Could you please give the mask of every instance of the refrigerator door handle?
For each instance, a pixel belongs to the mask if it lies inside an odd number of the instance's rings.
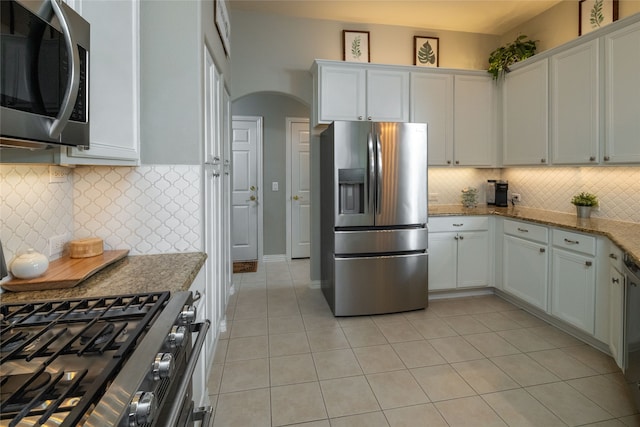
[[[376,201],[376,213],[379,214],[381,213],[382,205],[382,185],[383,175],[382,156],[381,143],[379,134],[376,134],[376,142],[377,158],[376,156],[377,167],[376,186],[377,190]]]
[[[368,173],[369,177],[368,181],[368,202],[369,212],[373,213],[375,209],[375,191],[376,179],[374,143],[372,133],[368,133],[368,158],[369,164]]]

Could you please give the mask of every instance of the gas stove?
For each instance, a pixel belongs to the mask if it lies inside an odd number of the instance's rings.
[[[191,377],[210,322],[194,323],[196,316],[192,294],[188,292],[159,292],[153,293],[0,305],[0,427],[17,426],[189,426],[198,418],[208,419],[211,411],[206,407],[194,412],[191,398]],[[192,334],[197,332],[197,337],[192,347]]]

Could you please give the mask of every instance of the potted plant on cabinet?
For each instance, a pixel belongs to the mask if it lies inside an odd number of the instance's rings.
[[[519,35],[514,41],[496,49],[489,55],[489,65],[488,72],[493,75],[493,80],[498,80],[499,77],[503,77],[510,71],[509,66],[532,56],[536,53],[537,45],[537,41],[527,39],[527,35]]]
[[[598,200],[597,196],[591,193],[585,192],[581,192],[581,193],[574,195],[572,199],[571,198],[571,203],[575,205],[577,210],[577,218],[589,218],[590,216],[592,207],[598,206]]]

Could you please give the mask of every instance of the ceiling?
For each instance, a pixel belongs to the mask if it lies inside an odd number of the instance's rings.
[[[368,23],[454,31],[501,35],[534,17],[562,1],[573,0],[415,0],[411,1],[401,0],[229,0],[231,9],[239,9],[290,16],[358,23]]]

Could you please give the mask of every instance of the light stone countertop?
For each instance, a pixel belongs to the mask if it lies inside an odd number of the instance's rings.
[[[129,256],[105,268],[74,287],[65,289],[56,289],[40,291],[14,292],[6,291],[0,295],[1,303],[23,302],[39,300],[70,299],[117,295],[168,291],[175,292],[188,290],[204,263],[207,257],[205,253],[196,253],[182,253],[151,255],[141,255]]]
[[[576,231],[601,235],[607,237],[624,251],[628,253],[635,262],[640,264],[640,223],[626,222],[592,217],[588,219],[579,218],[574,214],[520,207],[509,207],[505,208],[492,206],[482,205],[475,208],[466,208],[461,205],[431,205],[429,209],[429,216],[435,217],[440,216],[467,215],[493,215],[537,223],[545,225],[565,228]]]

